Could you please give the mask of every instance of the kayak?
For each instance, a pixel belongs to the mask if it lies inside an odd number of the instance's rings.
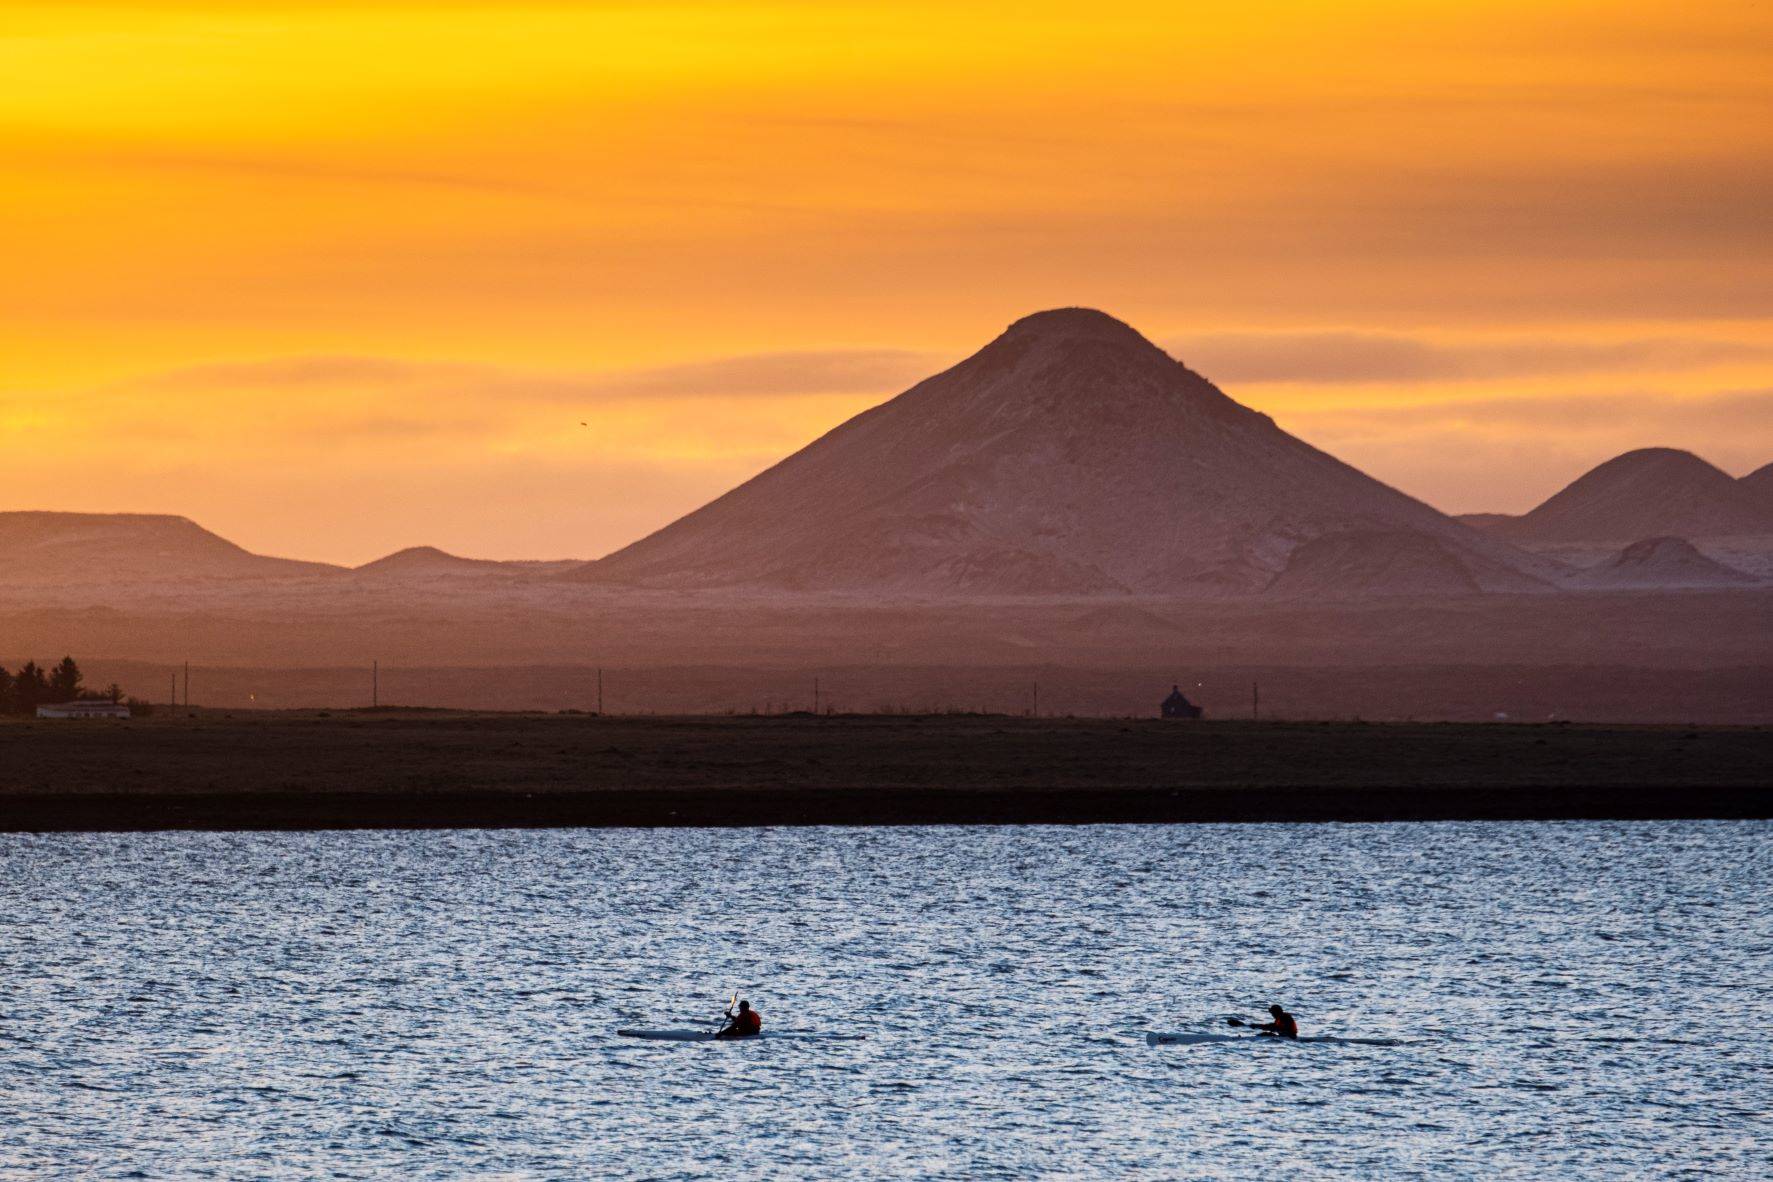
[[[1183,1045],[1234,1042],[1340,1044],[1376,1046],[1392,1046],[1401,1045],[1400,1040],[1382,1039],[1347,1038],[1327,1035],[1313,1036],[1302,1036],[1296,1039],[1283,1039],[1265,1035],[1204,1033],[1164,1033],[1153,1032],[1145,1034],[1147,1045]]]
[[[649,1040],[684,1042],[716,1041],[716,1032],[704,1030],[671,1030],[617,1029],[617,1036]],[[723,1039],[718,1041],[746,1042],[761,1039],[819,1040],[836,1041],[855,1041],[865,1039],[867,1035],[802,1031],[778,1031],[766,1030],[758,1034],[737,1038]]]

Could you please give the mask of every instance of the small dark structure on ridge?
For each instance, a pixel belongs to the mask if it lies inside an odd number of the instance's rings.
[[[1179,685],[1173,685],[1171,694],[1160,704],[1161,716],[1166,719],[1199,719],[1202,714],[1202,708],[1193,704],[1180,692]]]

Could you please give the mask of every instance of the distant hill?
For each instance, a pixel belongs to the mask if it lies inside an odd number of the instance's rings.
[[[1577,585],[1593,588],[1623,589],[1627,588],[1662,589],[1738,586],[1757,582],[1752,576],[1707,557],[1686,540],[1678,537],[1656,537],[1632,543],[1613,558],[1582,572],[1573,580]]]
[[[1448,560],[1480,590],[1515,590],[1554,566],[1477,532],[1288,434],[1266,416],[1242,406],[1121,322],[1099,311],[1071,308],[1031,314],[961,364],[854,418],[736,489],[641,541],[569,574],[570,578],[655,587],[756,587],[912,595],[1248,594],[1266,589],[1299,546],[1327,533],[1398,530],[1437,539]]]
[[[43,585],[129,581],[174,582],[341,574],[342,567],[256,555],[180,516],[149,514],[102,514],[35,511],[0,512],[0,583]]]
[[[1516,515],[1497,513],[1469,513],[1455,515],[1455,519],[1468,526],[1483,531],[1491,531],[1520,519]]]
[[[1450,596],[1475,594],[1490,590],[1529,592],[1552,590],[1546,582],[1447,543],[1444,539],[1412,531],[1350,531],[1323,535],[1296,548],[1268,589],[1270,594],[1328,599],[1356,599],[1380,596]]]
[[[362,578],[394,580],[450,576],[542,575],[575,568],[583,564],[576,560],[546,561],[505,561],[464,558],[428,545],[403,549],[353,569],[353,575]]]
[[[1529,513],[1513,519],[1491,514],[1476,522],[1495,536],[1526,544],[1593,542],[1625,542],[1658,536],[1709,537],[1773,533],[1773,512],[1761,504],[1753,489],[1689,452],[1662,447],[1627,452],[1594,468]]]

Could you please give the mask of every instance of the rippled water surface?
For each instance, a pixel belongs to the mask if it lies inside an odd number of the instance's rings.
[[[0,836],[0,1173],[130,1177],[1152,1177],[1773,1177],[1773,951],[1767,823],[1505,824]],[[864,1042],[645,1043],[614,1036],[617,1026],[704,1026],[736,988],[754,999],[770,1028],[867,1032]],[[1252,1042],[1148,1047],[1147,1030],[1211,1030],[1277,999],[1312,1032],[1406,1039],[1397,1047]]]

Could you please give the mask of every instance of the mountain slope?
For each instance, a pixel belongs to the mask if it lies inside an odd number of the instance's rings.
[[[1773,463],[1769,463],[1740,478],[1737,484],[1767,513],[1773,516]]]
[[[651,536],[573,573],[576,578],[665,587],[747,586],[905,594],[954,594],[1251,593],[1267,586],[1295,546],[1325,533],[1353,529],[1415,531],[1441,539],[1454,555],[1477,555],[1476,583],[1489,587],[1489,570],[1534,571],[1549,575],[1554,566],[1484,536],[1289,435],[1156,348],[1128,326],[1098,311],[1064,308],[1025,317],[968,360],[855,417],[753,479]]]
[[[23,511],[0,513],[0,582],[19,584],[91,583],[121,581],[184,581],[196,579],[240,579],[338,574],[342,567],[255,555],[180,516],[149,514],[105,514]]]
[[[1759,505],[1748,488],[1692,453],[1664,447],[1627,452],[1594,468],[1529,513],[1488,527],[1497,536],[1524,543],[1577,542],[1627,542],[1656,536],[1709,537],[1773,532],[1773,513]]]

